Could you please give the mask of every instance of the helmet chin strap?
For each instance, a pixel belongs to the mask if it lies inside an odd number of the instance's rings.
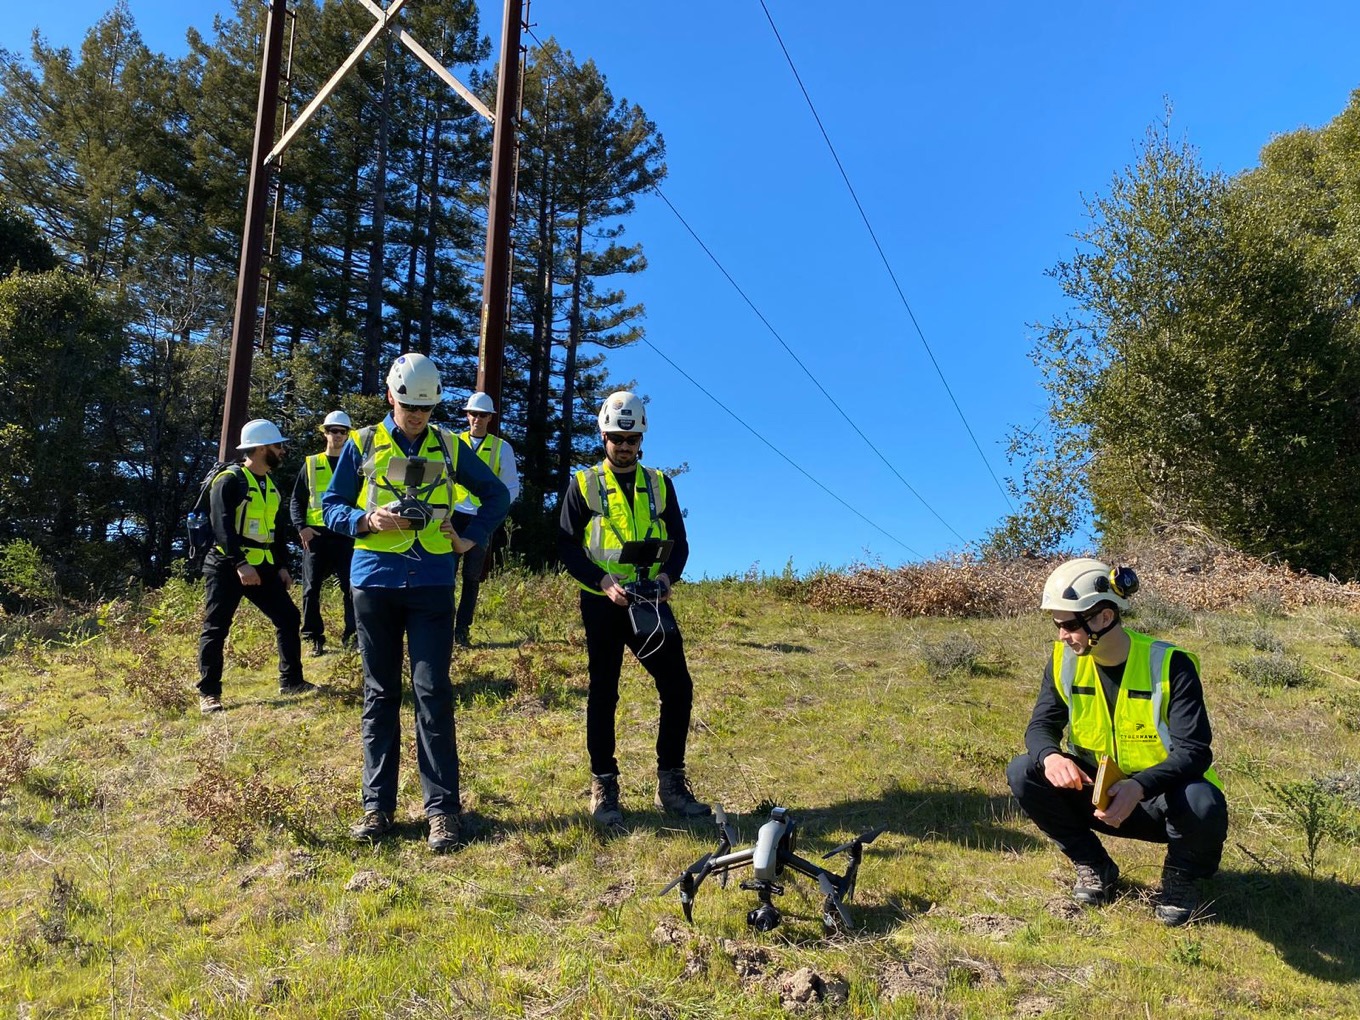
[[[1088,645],[1089,649],[1094,649],[1097,645],[1101,637],[1113,629],[1118,625],[1119,621],[1116,617],[1110,624],[1097,631],[1091,629],[1086,617],[1079,616],[1082,629],[1088,636]]]

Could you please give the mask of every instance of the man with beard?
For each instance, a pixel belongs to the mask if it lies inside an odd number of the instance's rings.
[[[686,775],[685,759],[693,690],[679,629],[668,602],[673,583],[679,580],[688,555],[685,525],[672,482],[661,471],[642,467],[640,444],[648,423],[642,401],[633,392],[619,391],[607,397],[597,417],[606,460],[574,475],[563,497],[559,528],[559,558],[581,587],[580,608],[587,644],[589,680],[586,741],[592,775],[590,809],[596,823],[607,829],[623,825],[618,767],[615,755],[615,716],[624,647],[630,649],[653,679],[661,703],[656,746],[658,781],[654,804],[672,817],[691,819],[711,815],[711,806],[696,800]],[[649,617],[656,625],[636,632],[629,613],[630,595],[623,585],[638,581],[653,581],[659,591]],[[650,539],[673,542],[665,562],[641,568],[622,562],[624,542]]]
[[[283,462],[285,439],[273,423],[259,418],[244,425],[238,450],[243,453],[244,463],[224,469],[213,481],[210,490],[210,512],[215,542],[204,559],[205,609],[199,649],[200,680],[197,686],[201,713],[208,714],[223,711],[222,696],[223,650],[237,608],[243,597],[254,603],[276,628],[281,694],[301,694],[316,689],[303,679],[301,660],[300,615],[288,592],[292,580],[285,566],[288,554],[286,532],[278,520],[283,501],[270,474]]]

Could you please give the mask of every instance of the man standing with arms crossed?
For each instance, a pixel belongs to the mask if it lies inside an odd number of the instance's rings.
[[[606,459],[598,465],[576,473],[563,496],[559,529],[559,557],[580,586],[580,609],[587,640],[589,680],[586,739],[592,775],[590,810],[597,823],[609,829],[623,822],[615,746],[615,717],[624,647],[630,648],[653,679],[661,702],[656,745],[658,781],[655,804],[672,817],[693,818],[711,815],[711,807],[695,799],[686,775],[685,759],[693,690],[679,630],[668,602],[673,582],[679,579],[688,555],[684,521],[671,481],[659,471],[642,467],[640,444],[648,423],[643,403],[633,392],[619,391],[609,395],[597,416]],[[638,579],[638,568],[619,562],[624,541],[650,538],[674,542],[666,562],[648,567],[646,577],[661,586],[657,614],[668,633],[635,634],[629,617],[629,596],[622,585]]]
[[[518,497],[520,486],[514,452],[510,444],[501,437],[487,434],[495,413],[494,404],[489,395],[481,391],[471,394],[464,408],[469,428],[458,436],[500,479],[508,489],[511,503]],[[455,644],[461,647],[470,647],[470,628],[474,618],[479,589],[491,541],[491,537],[479,544],[462,556],[461,569],[462,586],[457,605],[454,635]],[[454,517],[454,528],[461,534],[478,512],[480,501],[461,487],[457,492],[457,500]]]
[[[290,515],[303,549],[302,639],[309,644],[313,656],[323,655],[325,645],[324,624],[321,614],[321,586],[329,576],[337,578],[343,596],[344,626],[341,642],[346,649],[354,640],[356,626],[350,589],[350,568],[354,545],[353,538],[333,532],[325,526],[322,508],[322,498],[350,432],[351,420],[345,412],[337,410],[327,415],[321,428],[326,440],[326,451],[308,456],[296,479],[290,502]]]
[[[404,638],[408,646],[416,708],[417,757],[431,849],[438,853],[454,848],[460,839],[459,773],[450,672],[453,630],[452,592],[458,556],[486,539],[508,511],[509,494],[497,477],[476,456],[458,456],[463,447],[454,434],[430,423],[430,415],[443,398],[439,372],[434,362],[420,354],[401,355],[387,376],[387,397],[391,410],[382,423],[355,432],[344,446],[322,503],[326,525],[338,533],[356,536],[351,578],[364,678],[364,704],[362,717],[364,818],[349,830],[355,839],[375,840],[393,829],[398,787]],[[455,486],[463,486],[481,500],[481,510],[462,537],[453,528],[451,518]]]

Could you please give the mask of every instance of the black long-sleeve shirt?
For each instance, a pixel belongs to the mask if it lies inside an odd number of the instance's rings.
[[[234,467],[223,472],[211,485],[209,497],[211,520],[215,538],[215,548],[209,555],[221,556],[217,549],[225,550],[225,558],[238,567],[248,563],[236,527],[236,512],[240,505],[248,496],[248,485],[263,498],[261,487],[269,484],[267,475],[263,478],[256,476],[245,467]],[[288,561],[288,530],[285,521],[281,520],[284,503],[281,498],[271,529],[274,537],[271,547],[274,565],[286,568]]]
[[[593,515],[573,474],[562,499],[559,526],[559,557],[565,568],[577,581],[595,590],[599,587],[604,572],[588,555],[583,545],[586,529]],[[675,543],[661,570],[674,583],[679,581],[688,558],[689,550],[683,517],[672,480],[663,475],[662,482],[666,487],[664,507],[659,516],[666,528],[667,538]],[[630,471],[621,477],[609,471],[629,506],[633,504],[636,472]]]
[[[322,530],[326,525],[308,525],[307,518],[311,496],[306,462],[298,472],[291,495],[289,505],[290,518],[295,530],[300,531],[306,527],[311,527],[315,530]],[[332,473],[334,473],[339,458],[338,454],[334,456],[327,455]]]
[[[1204,700],[1201,680],[1192,660],[1182,652],[1173,652],[1170,661],[1170,694],[1167,717],[1172,746],[1165,761],[1140,772],[1132,778],[1141,785],[1149,798],[1202,778],[1212,762],[1212,733]],[[1058,693],[1053,676],[1053,665],[1050,657],[1025,737],[1026,749],[1039,765],[1050,754],[1060,751],[1063,734],[1069,722],[1069,709]],[[1097,663],[1097,670],[1107,703],[1113,712],[1126,665],[1104,666]]]

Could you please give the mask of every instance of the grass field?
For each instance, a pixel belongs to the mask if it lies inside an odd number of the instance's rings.
[[[1360,775],[1360,618],[1335,607],[1192,613],[1146,592],[1140,626],[1199,651],[1232,820],[1227,852],[1204,918],[1176,931],[1155,923],[1148,900],[1159,876],[1160,847],[1112,842],[1126,879],[1120,900],[1100,912],[1069,904],[1069,867],[1011,804],[1002,771],[1021,741],[1053,630],[1041,614],[1003,619],[896,619],[869,612],[816,611],[776,580],[702,582],[678,590],[676,603],[697,688],[689,768],[698,795],[725,804],[747,843],[774,803],[801,819],[800,852],[811,859],[865,828],[889,827],[865,852],[851,934],[824,935],[816,886],[790,876],[779,929],[759,935],[744,924],[753,894],[708,881],[686,926],[676,897],[655,894],[717,841],[711,823],[678,827],[651,808],[656,698],[643,671],[628,660],[618,722],[628,833],[606,838],[588,822],[584,733],[585,654],[570,581],[506,572],[486,584],[473,648],[455,661],[467,847],[438,858],[427,851],[408,712],[397,836],[372,847],[351,843],[346,828],[358,818],[360,666],[352,654],[305,660],[321,694],[296,701],[278,696],[272,634],[253,608],[242,607],[229,651],[222,715],[199,717],[193,697],[200,589],[178,581],[139,605],[112,604],[55,640],[52,621],[0,619],[0,1002],[16,1017],[780,1017],[791,1011],[846,1017],[1360,1017],[1360,859],[1355,852]]]

